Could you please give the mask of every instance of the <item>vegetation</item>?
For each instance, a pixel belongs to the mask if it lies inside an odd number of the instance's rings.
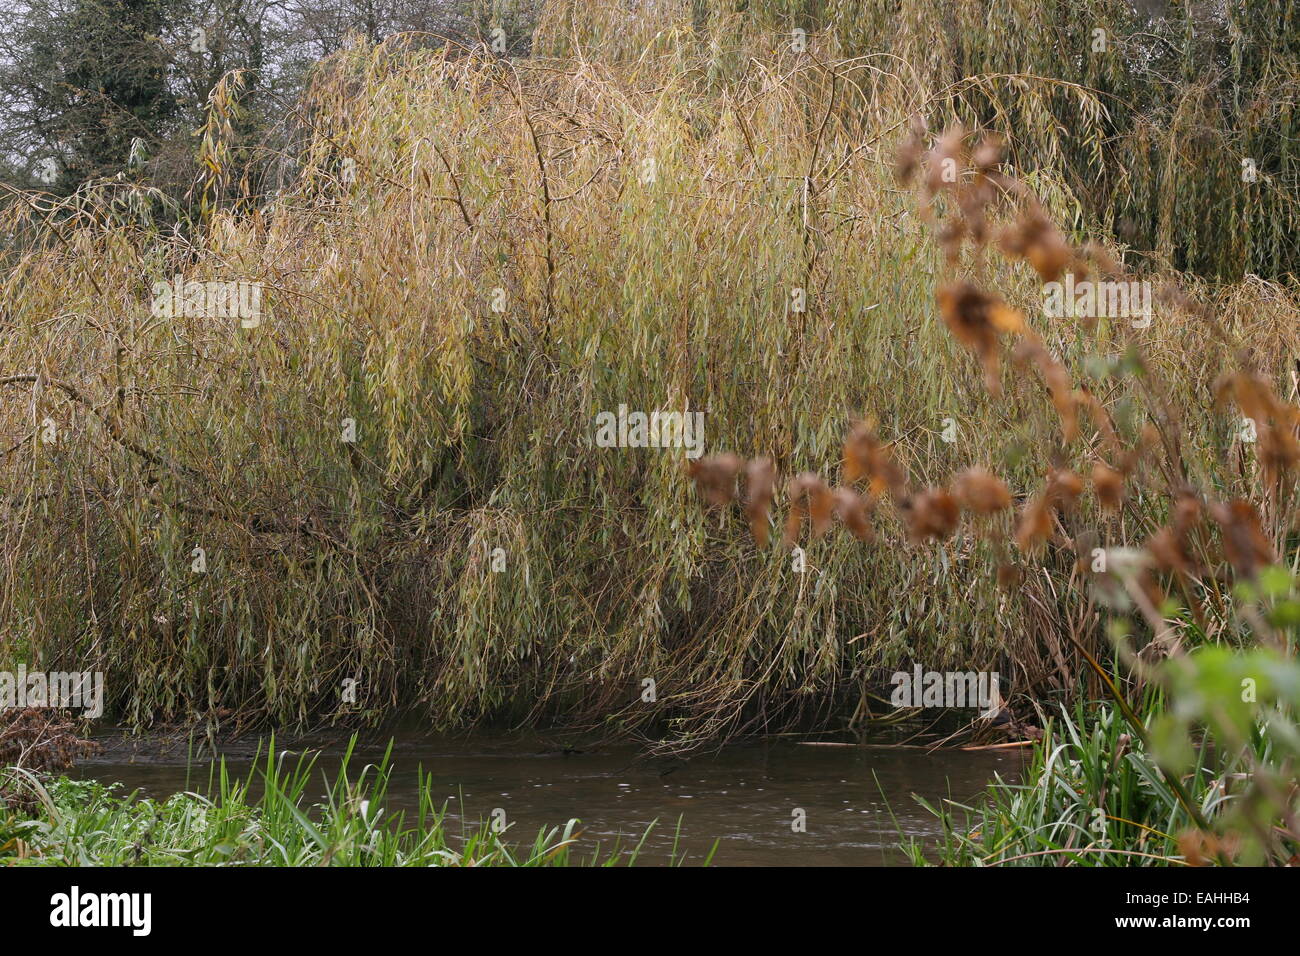
[[[997,779],[976,806],[950,802],[938,807],[917,798],[943,822],[943,836],[937,847],[929,849],[913,838],[903,840],[912,862],[920,866],[938,860],[953,866],[1138,866],[1294,863],[1297,846],[1293,832],[1274,830],[1273,817],[1286,812],[1292,797],[1271,778],[1266,786],[1272,799],[1261,800],[1255,773],[1275,778],[1293,766],[1294,750],[1283,731],[1275,735],[1260,729],[1250,735],[1249,751],[1216,755],[1212,747],[1200,747],[1189,759],[1171,764],[1191,799],[1191,811],[1163,773],[1157,759],[1110,707],[1078,708],[1050,727],[1019,784]]]
[[[119,794],[97,782],[60,778],[44,783],[26,773],[22,784],[40,799],[30,811],[0,811],[0,865],[95,866],[511,866],[634,865],[641,846],[594,851],[588,858],[575,849],[582,833],[575,818],[562,828],[542,829],[531,844],[507,842],[507,830],[489,822],[455,834],[449,825],[445,808],[435,804],[429,779],[421,775],[415,819],[384,808],[391,772],[387,755],[378,766],[368,765],[354,775],[349,773],[350,745],[336,779],[324,782],[325,795],[319,803],[307,805],[313,790],[312,759],[301,757],[290,767],[283,755],[275,756],[273,740],[260,766],[243,779],[231,778],[222,760],[207,797],[193,792],[178,793],[162,801]]]
[[[8,148],[0,157],[0,179],[65,196],[86,184],[120,176],[161,189],[186,212],[154,211],[167,225],[198,213],[199,197],[189,186],[205,165],[192,146],[203,111],[229,71],[239,71],[238,112],[227,162],[242,190],[262,202],[291,177],[312,121],[294,108],[319,63],[358,39],[374,44],[401,32],[407,45],[473,44],[510,57],[544,54],[562,64],[584,58],[615,68],[668,66],[655,55],[665,47],[693,47],[691,110],[719,115],[759,60],[772,69],[774,54],[797,46],[801,56],[777,74],[802,85],[826,86],[829,63],[842,90],[831,111],[858,138],[876,136],[901,113],[947,111],[969,124],[1008,130],[1015,161],[1025,169],[1051,169],[1082,219],[1104,226],[1158,264],[1234,280],[1248,273],[1277,278],[1297,271],[1297,156],[1294,149],[1300,54],[1295,0],[1235,0],[1229,3],[1175,4],[1162,0],[1087,0],[1067,5],[951,0],[920,4],[883,0],[676,0],[648,5],[612,0],[331,0],[278,4],[255,0],[20,0],[0,15],[0,129]],[[1255,188],[1240,188],[1247,167]]]
[[[1258,464],[1247,488],[1261,499],[1259,507],[1243,495],[1224,502],[1219,470],[1189,464],[1182,450],[1183,423],[1173,415],[1166,389],[1132,336],[1121,359],[1089,356],[1102,375],[1139,381],[1151,418],[1136,434],[1131,415],[1115,412],[1066,368],[1018,309],[960,276],[938,287],[938,309],[953,338],[979,360],[990,397],[1003,396],[1000,339],[1013,337],[1016,371],[1040,377],[1060,432],[1043,484],[1014,516],[1008,484],[978,463],[943,484],[917,489],[869,420],[853,428],[844,444],[840,486],[832,487],[813,471],[788,480],[784,544],[796,548],[807,524],[815,541],[838,519],[860,541],[873,541],[872,517],[890,499],[914,547],[966,536],[997,565],[998,587],[1016,586],[1041,545],[1054,539],[1073,548],[1091,595],[1109,609],[1118,673],[1108,673],[1075,631],[1069,641],[1108,693],[1116,709],[1093,722],[1066,719],[1067,741],[1043,733],[1027,787],[997,783],[972,832],[954,829],[953,809],[939,811],[948,837],[942,855],[955,863],[1077,862],[1091,854],[1168,862],[1158,842],[1177,843],[1181,862],[1294,863],[1300,846],[1295,772],[1300,675],[1293,656],[1300,611],[1294,568],[1277,564],[1277,548],[1259,511],[1282,519],[1272,529],[1290,549],[1297,523],[1295,471],[1300,464],[1300,408],[1278,396],[1249,349],[1238,349],[1212,391],[1244,412],[1241,443],[1258,445]],[[897,157],[900,182],[920,176],[924,189],[923,218],[934,223],[950,270],[966,264],[981,281],[990,250],[1031,265],[1049,291],[1076,276],[1120,276],[1120,265],[1097,246],[1072,247],[1023,181],[1004,173],[1002,142],[987,134],[973,149],[961,127],[950,128],[929,150],[919,121]],[[766,543],[778,472],[766,456],[747,462],[730,452],[692,464],[690,470],[706,503],[725,509],[738,495],[759,545]],[[1092,427],[1090,488],[1101,514],[1124,515],[1128,498],[1142,494],[1167,501],[1168,521],[1134,548],[1121,526],[1118,545],[1102,548],[1096,531],[1064,537],[1086,485],[1071,461],[1085,421]],[[1148,329],[1150,314],[1097,312],[1094,303],[1076,317],[1088,333],[1109,325]],[[1130,704],[1126,685],[1152,682],[1170,695],[1168,705],[1149,699],[1145,718]],[[1233,338],[1212,312],[1199,312],[1201,329],[1229,345]],[[1165,299],[1188,301],[1175,289]]]
[[[277,187],[284,163],[302,132],[293,108],[319,60],[345,47],[353,37],[376,43],[398,31],[470,41],[500,36],[499,52],[520,55],[528,53],[537,0],[489,3],[484,0],[324,0],[281,3],[251,0],[17,0],[0,11],[0,133],[6,148],[0,152],[0,182],[65,196],[98,181],[127,179],[162,190],[183,212],[161,208],[153,211],[167,226],[198,214],[200,197],[189,189],[204,164],[193,143],[211,95],[232,71],[242,78],[235,97],[239,118],[229,136],[237,178],[247,192],[262,199]]]
[[[1257,0],[1148,22],[1123,1],[1089,0],[1075,5],[843,2],[655,5],[653,15],[610,0],[543,5],[526,60],[428,35],[349,45],[313,70],[288,139],[261,155],[247,135],[251,70],[213,79],[197,137],[199,174],[185,198],[149,183],[89,176],[64,198],[16,192],[0,217],[6,240],[0,286],[0,657],[106,672],[110,708],[136,726],[180,719],[235,726],[381,721],[411,709],[439,727],[493,720],[550,721],[654,738],[673,749],[796,725],[862,727],[877,718],[880,677],[902,663],[1003,674],[1022,712],[1055,697],[1066,704],[1036,753],[1030,788],[998,787],[969,830],[947,814],[953,862],[1287,862],[1296,854],[1294,747],[1300,319],[1296,274],[1295,6],[1286,0]],[[689,460],[681,449],[599,448],[595,416],[622,408],[704,413],[707,459]],[[1155,286],[1150,322],[1092,316],[1040,319],[1046,285],[1067,275]],[[248,301],[193,299],[202,282],[252,285]],[[92,809],[113,798],[66,784],[66,797]],[[1109,709],[1090,719],[1076,704],[1101,698]]]
[[[0,386],[3,435],[0,612],[10,653],[107,672],[111,709],[133,724],[232,715],[235,721],[379,720],[408,707],[443,725],[489,719],[555,719],[663,736],[678,746],[798,721],[867,721],[879,676],[900,661],[995,670],[1032,696],[1072,692],[1081,674],[1072,636],[1094,655],[1108,652],[1092,591],[1067,540],[1155,533],[1168,500],[1136,493],[1116,516],[1088,501],[1014,594],[989,586],[996,568],[967,536],[927,549],[822,539],[807,549],[813,574],[796,576],[784,551],[740,541],[728,519],[700,512],[679,452],[592,448],[593,415],[618,408],[706,410],[706,446],[768,455],[782,474],[835,469],[845,424],[868,414],[915,487],[937,485],[969,464],[999,468],[1020,498],[1061,455],[1053,419],[1038,414],[1041,384],[1007,375],[1000,397],[980,390],[981,373],[935,312],[933,276],[944,266],[924,216],[893,181],[892,146],[918,107],[938,126],[960,113],[950,96],[913,96],[906,64],[873,60],[871,86],[817,44],[799,54],[782,38],[687,20],[582,21],[605,42],[599,62],[562,48],[564,7],[554,5],[538,27],[539,48],[567,59],[512,61],[458,47],[405,49],[399,41],[342,51],[318,76],[303,113],[311,125],[282,194],[260,206],[241,205],[227,137],[238,112],[235,81],[214,93],[201,139],[207,218],[192,235],[157,227],[152,190],[113,182],[83,188],[68,202],[24,195],[9,207]],[[1180,466],[1231,498],[1251,485],[1256,457],[1211,386],[1245,343],[1270,381],[1286,384],[1300,334],[1293,288],[1253,279],[1164,304],[1142,339],[1145,369],[1168,385],[1156,396],[1124,355],[1136,334],[1118,323],[1057,325],[1044,332],[1045,347],[1114,414],[1124,439],[1177,418]],[[254,281],[263,289],[259,319],[153,315],[157,282]],[[1083,223],[1061,164],[1028,170],[1055,219]],[[1013,305],[1041,302],[1040,278],[1022,265],[1002,263],[983,276]],[[1265,513],[1265,532],[1280,545],[1288,520],[1281,507]],[[901,542],[905,518],[882,511],[882,540]],[[1209,336],[1195,315],[1203,307],[1220,317],[1224,335]],[[1205,613],[1222,614],[1227,593],[1212,584]],[[1088,462],[1097,437],[1088,433],[1068,453]],[[359,680],[356,707],[341,692],[345,678]],[[639,696],[645,677],[658,685],[654,705]]]

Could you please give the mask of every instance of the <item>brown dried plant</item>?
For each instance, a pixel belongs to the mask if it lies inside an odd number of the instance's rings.
[[[787,495],[791,507],[785,526],[784,544],[788,549],[798,543],[803,523],[810,518],[813,537],[820,537],[829,528],[834,512],[834,498],[830,490],[820,477],[811,472],[802,472],[789,483]]]

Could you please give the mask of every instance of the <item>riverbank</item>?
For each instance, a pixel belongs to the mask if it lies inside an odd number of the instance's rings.
[[[217,767],[205,793],[186,790],[161,798],[143,796],[91,779],[59,778],[27,781],[35,804],[0,816],[0,865],[107,866],[508,866],[634,865],[640,846],[616,844],[584,856],[574,851],[582,832],[577,819],[539,830],[530,842],[516,831],[508,839],[506,822],[494,820],[455,833],[429,782],[419,780],[413,812],[392,812],[388,800],[392,769],[387,757],[354,771],[350,745],[320,799],[312,799],[314,759],[268,753],[247,776],[235,776],[225,764]]]

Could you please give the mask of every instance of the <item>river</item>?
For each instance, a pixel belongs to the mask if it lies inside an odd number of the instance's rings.
[[[581,819],[580,856],[612,845],[634,846],[652,821],[658,821],[642,851],[640,863],[660,863],[670,859],[675,842],[687,865],[700,861],[718,840],[714,865],[894,865],[908,862],[897,848],[901,834],[932,845],[938,831],[935,819],[912,798],[915,793],[933,803],[949,797],[968,804],[997,773],[1014,779],[1023,761],[1017,751],[940,751],[882,746],[817,746],[783,737],[732,743],[718,751],[684,758],[647,758],[633,745],[606,745],[576,752],[562,750],[542,738],[476,733],[462,737],[402,733],[395,736],[387,811],[413,811],[417,798],[417,769],[429,773],[446,803],[452,826],[488,819],[501,810],[513,841],[530,843],[541,826],[562,826],[571,816]],[[103,753],[82,762],[80,774],[159,798],[184,790],[207,791],[210,760],[187,761],[185,744],[163,751],[109,735]],[[292,753],[318,748],[316,780],[338,769],[342,744],[338,739],[293,744]],[[232,773],[247,777],[253,756],[252,743],[221,747]],[[360,743],[353,759],[353,770],[383,757],[383,743]]]

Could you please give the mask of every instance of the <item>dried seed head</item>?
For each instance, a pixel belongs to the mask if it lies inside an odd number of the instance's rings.
[[[1199,564],[1191,555],[1190,534],[1201,521],[1201,505],[1199,499],[1189,491],[1183,491],[1176,496],[1172,512],[1170,525],[1159,529],[1147,541],[1145,547],[1152,560],[1156,571],[1175,572],[1188,575],[1195,574],[1200,570]]]
[[[1173,527],[1181,535],[1187,535],[1202,519],[1202,509],[1200,499],[1190,492],[1182,492],[1176,498],[1174,508]]]
[[[735,498],[735,480],[743,461],[734,454],[727,453],[703,458],[687,463],[687,474],[694,479],[697,490],[710,507],[725,507]]]
[[[865,479],[869,482],[868,493],[874,497],[879,497],[885,492],[898,493],[904,485],[904,477],[902,471],[894,461],[887,447],[880,442],[870,424],[863,421],[852,428],[844,444],[843,479],[850,484]]]
[[[1273,549],[1269,540],[1262,530],[1258,513],[1251,503],[1243,499],[1236,499],[1226,504],[1218,503],[1211,506],[1210,515],[1219,526],[1222,536],[1224,556],[1239,575],[1251,577],[1262,567],[1272,564],[1275,560]]]
[[[957,529],[960,513],[956,500],[943,488],[931,488],[913,496],[903,503],[903,515],[908,527],[909,538],[914,543],[945,539]]]
[[[797,541],[805,518],[811,518],[813,537],[818,537],[826,531],[831,521],[833,510],[833,498],[829,489],[818,475],[811,472],[804,472],[792,479],[787,490],[791,510],[786,522],[785,537],[785,547],[792,547]]]
[[[1051,516],[1052,508],[1045,495],[1038,495],[1028,501],[1022,510],[1015,534],[1016,545],[1023,551],[1029,551],[1041,542],[1046,540],[1050,537],[1052,530]]]
[[[1189,575],[1194,573],[1196,568],[1187,550],[1185,539],[1172,528],[1164,527],[1156,531],[1146,542],[1145,549],[1151,558],[1155,569],[1164,572],[1175,572]]]
[[[942,190],[955,187],[961,179],[960,173],[967,165],[964,141],[965,131],[960,125],[955,125],[946,130],[934,147],[926,156],[926,190],[931,197]]]
[[[915,115],[911,120],[909,135],[899,147],[895,161],[895,179],[901,186],[910,183],[920,165],[925,151],[924,142],[925,127],[923,121]]]
[[[1300,410],[1280,399],[1266,379],[1250,371],[1238,371],[1221,377],[1215,384],[1216,399],[1222,404],[1230,397],[1235,401],[1244,416],[1255,423],[1257,450],[1266,489],[1272,495],[1283,478],[1300,463],[1300,443],[1295,435],[1300,425]]]
[[[868,518],[869,505],[868,499],[848,487],[839,487],[833,491],[833,509],[835,517],[842,521],[856,539],[863,541],[869,540],[873,537]]]
[[[1081,253],[1088,257],[1097,271],[1104,275],[1113,277],[1121,274],[1123,269],[1119,262],[1115,259],[1111,252],[1102,245],[1094,241],[1089,241],[1081,248]]]
[[[1010,563],[1001,563],[997,571],[997,582],[999,587],[1005,590],[1012,590],[1018,587],[1023,580],[1024,576],[1022,569],[1017,565]]]
[[[978,172],[987,173],[999,166],[1005,157],[1005,144],[1001,136],[995,133],[987,133],[972,155],[972,163]]]
[[[1234,860],[1240,847],[1240,837],[1230,833],[1223,836],[1201,830],[1193,829],[1182,832],[1178,838],[1179,851],[1187,865],[1192,867],[1219,866],[1221,859]]]
[[[1036,270],[1043,282],[1057,281],[1074,256],[1069,244],[1039,205],[1035,203],[1025,210],[1015,224],[1003,230],[999,244],[1005,254],[1013,258],[1023,258]]]
[[[1072,506],[1083,491],[1083,480],[1077,475],[1068,469],[1053,468],[1049,468],[1045,493],[1046,500],[1053,506],[1059,510],[1064,510]]]
[[[949,218],[938,231],[937,240],[944,253],[949,265],[955,265],[960,257],[961,246],[967,232],[966,221],[955,216]]]
[[[992,514],[1010,507],[1012,497],[1006,484],[985,468],[979,467],[971,467],[960,473],[955,480],[953,486],[953,495],[963,509],[979,514]]]
[[[769,539],[769,517],[771,505],[775,493],[776,471],[771,460],[765,457],[751,460],[745,468],[746,488],[744,511],[749,522],[750,530],[760,547],[765,547]]]
[[[1063,438],[1067,445],[1078,437],[1078,409],[1079,398],[1073,390],[1071,377],[1067,369],[1054,359],[1036,336],[1027,336],[1017,347],[1013,357],[1017,363],[1023,365],[1032,363],[1037,366],[1048,389],[1051,400],[1061,419]]]
[[[1091,472],[1091,481],[1099,502],[1104,510],[1117,513],[1122,507],[1124,495],[1124,476],[1120,471],[1113,469],[1100,461],[1093,465]]]
[[[940,288],[937,293],[937,300],[942,318],[959,342],[977,355],[984,367],[986,386],[993,395],[1001,394],[998,376],[999,363],[997,348],[998,335],[1002,332],[1022,332],[1025,328],[1023,315],[997,298],[984,294],[967,282],[955,282]]]

